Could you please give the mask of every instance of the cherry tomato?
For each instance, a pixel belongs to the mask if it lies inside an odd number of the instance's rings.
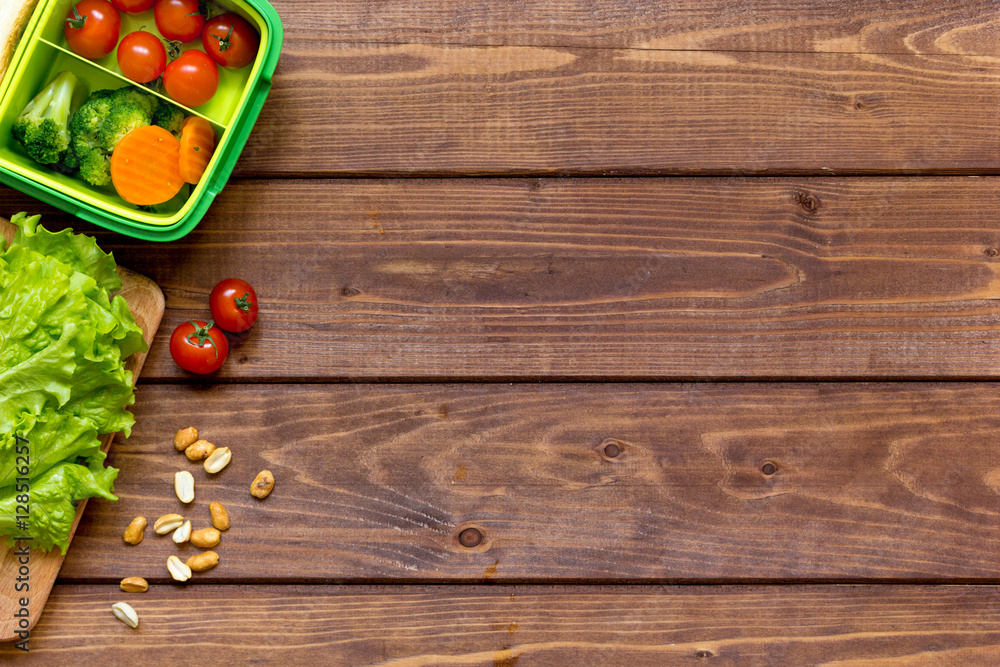
[[[225,279],[214,287],[210,295],[210,308],[213,319],[217,322],[218,326],[228,332],[236,333],[245,331],[252,327],[257,320],[258,312],[258,301],[256,293],[251,285],[242,279]]]
[[[71,10],[65,22],[64,33],[67,44],[74,53],[88,59],[95,60],[105,57],[114,50],[120,36],[121,24],[121,17],[117,9],[108,0],[81,0]]]
[[[171,355],[175,362],[183,369],[194,373],[203,374],[213,373],[221,367],[227,358],[229,349],[227,340],[223,332],[211,321],[207,322],[195,320],[182,323],[176,327],[171,336],[169,346]]]
[[[201,12],[199,0],[157,0],[154,9],[154,16],[157,27],[162,35],[167,39],[187,43],[200,37],[206,21]]]
[[[232,69],[238,69],[246,66],[255,60],[260,44],[259,34],[247,21],[235,14],[227,13],[213,18],[207,22],[202,34],[203,45],[208,55],[221,66]]]
[[[155,0],[111,0],[112,4],[119,10],[122,12],[133,14],[139,13],[147,11],[153,7]]]
[[[136,83],[147,83],[156,79],[162,74],[166,66],[167,58],[166,50],[161,40],[154,34],[143,31],[136,31],[129,34],[122,39],[117,52],[117,61],[123,75]]]
[[[178,103],[191,108],[202,106],[212,98],[217,90],[219,82],[218,65],[201,50],[189,50],[167,66],[163,74],[163,86],[168,96]]]

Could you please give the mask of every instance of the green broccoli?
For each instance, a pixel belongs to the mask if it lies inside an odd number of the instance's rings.
[[[131,130],[151,124],[160,104],[156,97],[147,93],[136,87],[132,86],[115,90],[95,91],[76,113],[70,123],[70,131],[72,138],[72,158],[78,161],[79,175],[91,184],[101,187],[110,185],[110,158],[119,141]]]
[[[25,149],[29,156],[40,163],[50,165],[62,162],[67,154],[71,139],[71,134],[68,128],[71,117],[80,106],[86,96],[86,89],[74,74],[68,71],[63,71],[54,78],[24,109],[12,125],[12,135]]]
[[[185,119],[184,113],[177,107],[171,104],[165,103],[161,103],[153,117],[153,124],[163,128],[174,134],[175,137],[180,138],[182,126]]]

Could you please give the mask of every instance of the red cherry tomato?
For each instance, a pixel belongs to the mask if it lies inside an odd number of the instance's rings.
[[[133,14],[139,13],[147,11],[153,7],[155,0],[111,0],[112,4],[119,10],[122,12]]]
[[[251,285],[242,279],[226,279],[217,284],[213,289],[210,295],[210,308],[213,319],[217,322],[218,326],[228,332],[236,333],[245,331],[252,327],[257,320],[258,312],[258,301],[256,293]]]
[[[117,56],[118,65],[124,76],[137,83],[147,83],[156,79],[162,74],[166,66],[167,58],[166,50],[161,40],[151,33],[143,31],[135,31],[124,37],[118,47]]]
[[[121,18],[117,9],[108,0],[81,0],[71,10],[65,22],[64,33],[67,44],[74,53],[90,60],[95,60],[105,57],[114,50],[120,36]]]
[[[229,349],[227,340],[223,332],[210,321],[195,320],[182,323],[176,327],[171,336],[169,346],[171,355],[175,362],[183,369],[194,373],[203,374],[213,373],[221,367],[227,358]]]
[[[166,39],[179,41],[183,43],[192,41],[200,37],[206,20],[202,14],[199,0],[157,0],[154,9],[154,17],[158,30]]]
[[[219,82],[218,66],[201,50],[189,50],[167,66],[163,74],[163,86],[168,96],[178,103],[191,108],[202,106],[212,98],[217,90]]]
[[[202,34],[203,45],[208,55],[217,63],[225,68],[238,69],[244,67],[255,60],[260,44],[259,34],[247,21],[235,14],[227,13],[213,18],[207,22]]]

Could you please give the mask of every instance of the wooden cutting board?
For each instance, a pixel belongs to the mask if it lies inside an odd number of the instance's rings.
[[[29,556],[30,580],[30,591],[18,593],[15,588],[19,565],[12,549],[0,548],[0,642],[14,640],[19,627],[12,614],[19,608],[18,601],[21,597],[29,597],[29,628],[34,626],[41,614],[64,558],[58,547],[45,554],[32,548]],[[164,312],[165,301],[162,292],[155,282],[146,277],[119,266],[118,271],[123,283],[121,294],[143,332],[145,341],[150,346]],[[125,361],[125,368],[132,372],[134,380],[138,378],[147,353],[137,353]],[[8,242],[13,239],[16,228],[4,219],[0,217],[0,232]],[[85,499],[79,503],[76,516],[70,534],[72,538],[87,503]],[[115,434],[102,435],[102,449],[107,453]]]

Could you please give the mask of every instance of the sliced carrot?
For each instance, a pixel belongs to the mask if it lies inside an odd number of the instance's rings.
[[[169,131],[157,126],[144,126],[132,130],[119,141],[112,155],[110,165],[112,181],[118,194],[128,202],[137,205],[156,205],[170,200],[178,193],[184,184],[179,172],[179,142]]]
[[[215,131],[209,122],[201,117],[189,116],[185,120],[182,126],[180,141],[180,173],[185,182],[192,184],[197,184],[203,175],[214,152],[216,139]]]

